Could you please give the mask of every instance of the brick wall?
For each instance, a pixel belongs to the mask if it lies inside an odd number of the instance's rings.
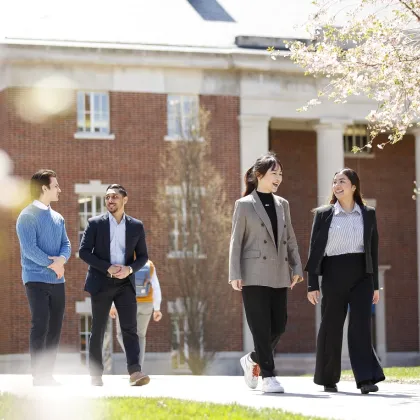
[[[346,158],[345,164],[358,172],[361,179],[362,192],[366,198],[373,198],[377,200],[377,215],[379,235],[379,263],[383,265],[390,265],[391,269],[385,273],[385,279],[384,296],[386,300],[386,318],[388,351],[418,351],[418,304],[416,222],[416,203],[411,199],[415,177],[415,146],[413,136],[406,136],[403,141],[392,146],[388,146],[381,150],[375,146],[373,150],[375,155],[374,159],[364,158]],[[387,141],[384,137],[379,142]]]
[[[62,193],[54,208],[64,216],[68,232],[73,248],[73,255],[66,267],[66,310],[61,343],[62,350],[79,351],[79,317],[75,312],[75,302],[88,296],[83,290],[84,280],[87,267],[85,263],[74,257],[78,247],[78,196],[74,192],[74,184],[87,183],[91,180],[100,180],[105,184],[117,182],[125,186],[130,194],[126,213],[142,220],[145,225],[150,257],[156,264],[164,299],[162,306],[163,320],[159,323],[151,322],[148,336],[147,351],[165,352],[170,351],[171,336],[170,319],[167,313],[167,302],[178,296],[173,280],[164,276],[163,268],[166,264],[167,234],[163,229],[151,229],[154,212],[154,197],[157,185],[169,174],[161,173],[159,162],[164,153],[165,145],[167,104],[166,95],[158,94],[114,92],[110,93],[111,121],[111,131],[116,137],[115,141],[103,140],[77,140],[73,137],[76,130],[76,110],[40,124],[25,122],[15,113],[14,102],[25,93],[26,89],[9,89],[0,95],[0,122],[6,120],[8,135],[1,136],[2,146],[13,159],[15,166],[15,174],[28,178],[41,167],[52,168],[57,171]],[[5,231],[10,252],[5,261],[7,269],[0,283],[3,300],[12,303],[13,311],[0,304],[0,314],[10,313],[10,322],[5,322],[0,334],[0,354],[28,352],[28,337],[30,320],[27,302],[22,283],[18,244],[14,228],[16,214]],[[239,135],[237,117],[239,110],[239,99],[234,97],[202,96],[201,101],[214,113],[210,125],[212,137],[212,153],[217,167],[226,177],[226,186],[231,202],[237,198],[239,189]],[[233,305],[232,331],[241,331],[240,301],[238,295]],[[241,350],[243,334],[236,332],[230,335],[226,348],[233,350]],[[219,287],[227,287],[226,283]]]
[[[283,166],[283,182],[279,188],[279,194],[290,202],[292,224],[296,235],[303,266],[306,262],[313,216],[310,210],[317,206],[317,178],[316,155],[316,132],[300,131],[270,130],[270,147],[279,157]],[[315,308],[306,300],[306,283],[302,283],[289,292],[288,311],[288,323],[285,334],[280,341],[277,350],[282,353],[302,353],[313,352],[315,348]]]

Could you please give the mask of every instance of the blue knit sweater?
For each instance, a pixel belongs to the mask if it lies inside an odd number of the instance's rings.
[[[65,283],[64,276],[58,279],[55,272],[47,267],[53,262],[48,256],[63,256],[68,260],[71,254],[71,246],[66,232],[64,218],[58,213],[50,208],[46,210],[41,209],[32,204],[22,210],[17,220],[16,229],[20,244],[21,252],[22,278],[24,283],[31,282],[41,282],[53,284]]]

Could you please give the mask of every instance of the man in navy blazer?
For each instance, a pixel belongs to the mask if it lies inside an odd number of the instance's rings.
[[[91,294],[92,314],[92,328],[89,349],[89,367],[92,385],[103,386],[102,377],[103,370],[102,355],[103,342],[110,309],[113,301],[118,312],[127,361],[127,368],[130,375],[130,385],[139,386],[147,384],[150,380],[148,376],[142,373],[139,361],[139,342],[137,334],[137,308],[134,273],[140,270],[148,260],[148,256],[144,228],[142,222],[125,214],[124,208],[128,200],[127,191],[120,184],[111,184],[107,189],[105,198],[107,213],[90,219],[83,235],[79,251],[79,257],[89,265],[84,289]]]

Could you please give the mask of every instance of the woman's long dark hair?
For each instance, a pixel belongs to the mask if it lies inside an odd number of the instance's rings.
[[[360,183],[360,179],[357,173],[352,169],[348,168],[344,168],[334,174],[334,178],[337,174],[342,174],[346,176],[350,181],[352,185],[356,187],[355,191],[353,196],[356,203],[361,207],[365,206],[365,204],[361,191]],[[338,201],[333,192],[330,198],[329,204],[334,204]]]
[[[282,164],[277,157],[274,152],[268,152],[258,158],[254,164],[246,173],[244,178],[245,186],[245,191],[243,194],[244,197],[252,193],[253,190],[257,188],[258,182],[257,175],[264,176],[270,169],[273,170],[280,165],[281,170],[283,170]]]

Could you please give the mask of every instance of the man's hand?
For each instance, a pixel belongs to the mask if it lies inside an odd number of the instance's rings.
[[[233,280],[232,279],[231,284],[234,290],[241,291],[242,291],[243,283],[243,281],[241,280]]]
[[[294,275],[292,279],[292,283],[290,287],[292,290],[293,288],[296,284],[302,282],[304,278],[299,275]]]
[[[320,294],[319,290],[315,290],[307,293],[307,297],[310,303],[311,303],[314,305],[316,305],[317,304],[319,300]]]
[[[49,256],[48,259],[53,260],[52,264],[51,264],[47,267],[52,270],[56,273],[57,277],[58,278],[59,278],[63,277],[64,273],[64,265],[66,261],[66,259],[62,256]]]
[[[115,265],[121,269],[115,274],[113,274],[113,276],[119,279],[123,279],[129,276],[130,272],[130,268],[127,266],[117,265]]]
[[[162,318],[162,314],[160,310],[156,311],[156,309],[153,313],[153,319],[155,322],[159,322]]]
[[[110,310],[109,315],[112,319],[115,319],[117,315],[117,311],[115,306],[112,306]]]
[[[109,266],[108,273],[114,276],[119,272],[120,272],[121,268],[121,266],[119,265],[112,265],[110,268]]]
[[[372,302],[374,303],[372,304],[377,304],[379,301],[380,296],[379,295],[379,290],[375,290],[374,293]]]

